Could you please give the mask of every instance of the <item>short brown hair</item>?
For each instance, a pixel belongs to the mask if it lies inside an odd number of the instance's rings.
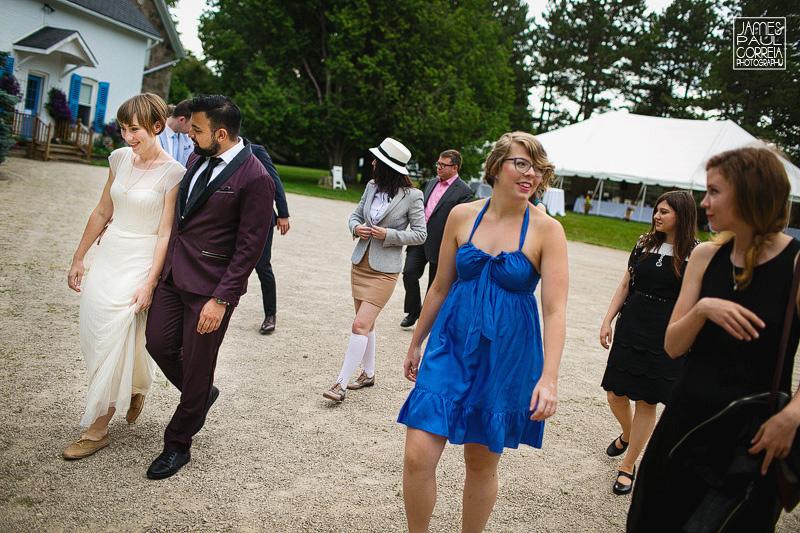
[[[152,93],[142,93],[127,100],[118,108],[117,115],[117,121],[121,124],[132,124],[135,117],[139,125],[152,135],[158,135],[164,128],[168,114],[167,106],[163,99],[157,95]]]
[[[530,133],[519,131],[514,131],[502,135],[495,144],[485,164],[484,182],[493,187],[495,179],[503,163],[503,159],[507,157],[511,150],[514,143],[522,145],[530,157],[534,167],[543,170],[542,181],[535,192],[544,192],[554,174],[554,165],[547,159],[547,155],[541,143]]]
[[[460,169],[462,162],[462,158],[461,154],[457,151],[453,149],[449,149],[442,152],[439,157],[442,158],[450,158],[451,164],[456,166]]]
[[[171,117],[176,119],[182,117],[186,118],[187,120],[191,118],[192,111],[189,108],[189,103],[192,101],[187,99],[182,101],[173,107]]]

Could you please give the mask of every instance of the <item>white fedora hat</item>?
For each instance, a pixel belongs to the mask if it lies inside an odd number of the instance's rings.
[[[409,173],[406,166],[411,157],[410,151],[401,143],[394,139],[388,137],[377,147],[371,148],[370,152],[384,163],[401,174],[408,175]]]

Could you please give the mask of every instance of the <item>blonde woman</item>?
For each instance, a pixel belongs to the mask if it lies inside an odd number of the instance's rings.
[[[425,302],[404,363],[405,376],[416,383],[400,412],[399,421],[407,426],[403,482],[405,505],[410,532],[427,531],[436,499],[436,466],[446,443],[463,444],[466,470],[463,498],[462,531],[483,531],[497,497],[497,466],[504,448],[517,448],[520,443],[541,448],[545,420],[556,412],[558,371],[565,338],[565,314],[568,284],[566,238],[560,223],[528,202],[532,192],[554,172],[540,143],[529,133],[515,132],[502,135],[486,161],[484,180],[494,189],[490,199],[456,206],[448,218],[441,247],[439,269]],[[534,290],[541,279],[544,343]],[[424,357],[421,346],[430,333]]]

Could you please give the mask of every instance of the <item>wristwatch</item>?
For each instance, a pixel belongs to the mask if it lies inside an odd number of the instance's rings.
[[[226,306],[229,305],[228,302],[225,301],[219,298],[216,298],[215,296],[214,300],[215,300],[217,304]]]

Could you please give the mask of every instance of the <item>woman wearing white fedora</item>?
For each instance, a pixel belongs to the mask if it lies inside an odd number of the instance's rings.
[[[388,137],[377,147],[369,150],[377,158],[373,162],[373,178],[368,184],[357,207],[349,220],[349,228],[353,238],[358,240],[351,258],[351,283],[356,313],[343,365],[338,378],[331,388],[323,393],[324,397],[339,402],[344,400],[346,390],[367,387],[374,385],[375,349],[374,325],[378,315],[391,296],[402,268],[402,246],[423,244],[427,236],[423,204],[423,193],[412,185],[406,166],[412,155],[402,143]],[[363,371],[355,381],[347,383],[359,364],[363,362]]]

